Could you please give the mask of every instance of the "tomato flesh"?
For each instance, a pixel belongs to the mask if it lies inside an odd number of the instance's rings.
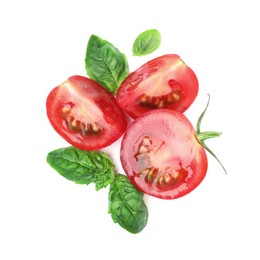
[[[178,55],[172,54],[167,54],[154,59],[148,62],[129,75],[123,82],[118,90],[116,98],[118,103],[123,110],[133,118],[137,118],[142,114],[150,110],[166,108],[174,110],[179,112],[183,112],[192,104],[196,97],[198,92],[198,81],[195,74],[182,60]]]
[[[51,91],[47,99],[46,105],[47,109],[47,115],[53,128],[69,143],[81,149],[90,150],[96,150],[108,146],[114,142],[125,132],[127,125],[125,115],[117,104],[113,95],[96,82],[88,78],[80,76],[73,76]]]
[[[149,111],[141,116],[132,123],[123,137],[120,153],[121,162],[124,170],[131,181],[136,187],[145,193],[163,199],[174,199],[186,195],[197,187],[205,177],[207,169],[207,157],[204,149],[197,140],[195,136],[195,131],[193,127],[186,117],[181,113],[166,109]]]

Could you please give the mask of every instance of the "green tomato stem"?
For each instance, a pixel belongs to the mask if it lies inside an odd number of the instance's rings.
[[[210,96],[208,93],[209,98],[206,107],[200,116],[197,123],[196,128],[196,137],[199,142],[204,148],[207,151],[217,160],[223,169],[226,175],[227,173],[227,172],[225,168],[218,158],[208,147],[205,143],[206,140],[209,139],[221,136],[222,133],[221,132],[211,131],[201,132],[200,128],[202,120],[209,105],[210,100]]]
[[[200,143],[208,139],[217,137],[221,136],[222,133],[220,132],[211,131],[208,131],[204,132],[197,133],[197,136],[196,134],[198,141],[199,139]]]

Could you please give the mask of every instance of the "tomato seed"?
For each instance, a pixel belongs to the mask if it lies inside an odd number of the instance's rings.
[[[94,132],[98,132],[99,130],[99,128],[96,122],[95,121],[92,125],[92,129]]]
[[[177,93],[173,93],[173,98],[176,103],[180,98],[180,93],[176,92]]]
[[[148,168],[146,168],[139,173],[141,175],[147,175],[149,173],[150,169]]]
[[[177,172],[176,170],[173,174],[173,178],[176,178],[174,179],[178,178],[179,174],[178,170]]]
[[[175,91],[159,97],[151,97],[144,94],[137,98],[136,101],[139,105],[144,106],[151,108],[163,108],[179,101],[181,97],[181,93],[179,90],[175,90]]]
[[[161,100],[158,106],[158,108],[163,108],[164,106],[164,102],[165,101]]]
[[[78,132],[84,137],[91,135],[96,135],[100,133],[101,132],[101,128],[100,127],[96,122],[90,123],[84,123],[74,118],[70,113],[71,113],[71,109],[73,105],[74,104],[65,104],[61,110],[62,114],[63,117],[69,130],[73,131]]]
[[[172,182],[173,176],[172,178],[171,174],[165,174],[164,179],[165,183],[168,184]]]
[[[148,96],[144,94],[140,97],[140,103],[146,103],[147,101]]]
[[[169,173],[167,173],[159,177],[157,183],[157,187],[161,189],[168,187],[172,187],[174,185],[178,182],[178,179],[176,179]]]
[[[102,130],[98,123],[94,122],[92,124],[90,123],[84,123],[78,120],[77,120],[72,116],[68,114],[69,115],[67,115],[63,113],[63,116],[67,126],[69,130],[76,132],[78,132],[84,137],[91,135],[99,135]]]
[[[164,182],[164,176],[160,176],[158,179],[157,184],[162,185]]]
[[[66,105],[65,103],[61,110],[63,116],[65,116],[69,114],[73,105],[72,103],[67,103]]]
[[[154,168],[151,168],[146,176],[146,181],[150,182],[151,183],[153,182],[156,177],[158,173],[158,169],[153,167]]]
[[[142,170],[139,174],[140,175],[144,176],[145,181],[149,183],[152,183],[157,176],[158,172],[158,168],[152,167],[150,168],[146,168]]]
[[[71,124],[72,128],[75,129],[77,128],[78,123],[76,119],[74,119]]]
[[[62,114],[65,115],[69,113],[70,112],[70,108],[68,107],[63,107],[62,110]]]
[[[85,124],[85,130],[87,136],[91,131],[91,125],[89,124]]]

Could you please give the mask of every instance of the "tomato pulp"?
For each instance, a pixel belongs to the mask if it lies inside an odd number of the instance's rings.
[[[184,112],[194,101],[198,93],[198,81],[195,74],[183,61],[178,55],[172,54],[168,54],[156,58],[148,62],[129,75],[122,83],[117,93],[116,99],[120,107],[133,118],[137,118],[142,114],[150,110],[166,108],[180,112]]]
[[[140,190],[147,194],[164,199],[174,199],[186,195],[197,187],[205,177],[207,170],[207,157],[204,149],[197,139],[195,130],[187,118],[182,113],[166,109],[161,109],[148,112],[136,119],[129,127],[123,138],[121,146],[120,155],[122,166],[132,183]]]
[[[115,141],[125,132],[127,125],[125,115],[117,104],[113,95],[96,82],[88,78],[81,76],[72,76],[63,83],[52,90],[48,96],[46,104],[47,111],[47,115],[52,126],[67,142],[81,149],[90,150],[94,150],[102,148],[111,144]]]

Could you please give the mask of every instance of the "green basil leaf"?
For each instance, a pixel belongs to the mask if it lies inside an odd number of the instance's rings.
[[[92,35],[89,39],[87,47],[86,55],[85,60],[85,66],[88,76],[99,83],[104,87],[111,92],[115,94],[122,82],[127,76],[129,73],[129,69],[127,60],[125,55],[120,52],[119,50],[106,40],[102,39],[95,35]]]
[[[161,35],[159,31],[155,29],[151,29],[143,32],[137,37],[133,45],[132,51],[134,56],[143,56],[151,53],[157,49],[160,45],[161,41]]]
[[[81,150],[75,147],[67,147],[58,149],[51,152],[47,155],[47,161],[51,167],[55,169],[58,173],[67,179],[74,182],[78,184],[85,184],[96,183],[96,190],[98,190],[105,187],[112,182],[115,178],[114,166],[111,160],[105,153],[96,151],[89,151]]]
[[[114,222],[119,224],[123,228],[132,233],[137,233],[141,231],[146,226],[148,218],[148,211],[143,199],[143,193],[136,189],[125,175],[117,174],[115,181],[110,184],[109,197],[109,212],[111,215]]]

